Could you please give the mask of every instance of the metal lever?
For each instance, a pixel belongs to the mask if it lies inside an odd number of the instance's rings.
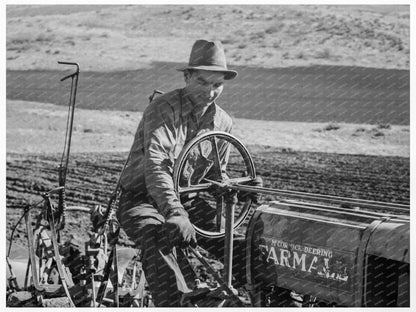
[[[153,101],[154,96],[157,94],[162,94],[165,92],[155,89],[152,94],[152,95],[149,96],[149,103]]]
[[[45,198],[46,197],[47,197],[52,194],[57,193],[58,193],[65,188],[64,186],[60,186],[60,187],[55,188],[47,192],[45,192],[41,193],[41,196]]]
[[[240,299],[232,290],[219,276],[212,267],[199,252],[195,249],[191,247],[188,247],[198,260],[206,267],[208,271],[214,278],[223,288],[227,293],[230,297],[242,303]]]
[[[77,67],[76,72],[68,75],[63,78],[60,80],[61,82],[71,77],[73,77],[79,74],[79,65],[78,63],[70,62],[66,62],[58,61],[58,64],[69,65],[73,65]]]

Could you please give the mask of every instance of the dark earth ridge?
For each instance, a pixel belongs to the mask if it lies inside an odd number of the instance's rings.
[[[227,82],[225,90],[217,102],[235,118],[243,118],[263,120],[310,122],[330,122],[368,124],[387,124],[410,125],[410,72],[406,70],[383,69],[341,66],[320,66],[277,68],[273,69],[229,66],[239,72],[237,79]],[[143,111],[148,103],[148,98],[155,88],[164,91],[183,87],[181,73],[175,70],[184,64],[158,62],[145,69],[134,71],[110,72],[83,72],[81,68],[77,98],[77,106],[81,108],[107,110]],[[57,65],[58,71],[6,71],[7,99],[42,102],[67,105],[70,86],[70,80],[63,82],[58,81],[69,73],[70,67]]]

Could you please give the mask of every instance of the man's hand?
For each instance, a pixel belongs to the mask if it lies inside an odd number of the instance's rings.
[[[261,195],[261,194],[254,192],[247,192],[241,191],[238,195],[239,202],[240,201],[244,201],[248,199],[248,198],[252,200],[252,202],[257,204],[259,202]],[[263,185],[263,181],[261,177],[256,177],[255,179],[245,184],[245,185],[258,187],[262,187]]]
[[[195,231],[187,215],[178,213],[168,214],[164,225],[165,231],[171,245],[172,246],[177,246],[183,248],[187,247],[188,245],[194,248],[197,246],[196,235]]]

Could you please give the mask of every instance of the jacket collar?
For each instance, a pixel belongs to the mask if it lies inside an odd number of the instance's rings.
[[[192,100],[185,94],[184,89],[181,89],[180,91],[180,95],[182,107],[182,117],[186,117],[187,116],[193,112],[194,106]],[[206,114],[208,114],[212,112],[215,116],[216,106],[216,102],[214,101],[208,108],[205,113]]]

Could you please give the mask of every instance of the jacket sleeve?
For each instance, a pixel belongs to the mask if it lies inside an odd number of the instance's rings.
[[[174,111],[167,101],[157,101],[146,110],[143,117],[144,127],[144,142],[145,149],[144,153],[145,179],[148,192],[155,202],[158,210],[165,218],[173,209],[184,209],[174,190],[172,175],[173,175],[173,164],[174,158],[173,153],[176,142],[176,136],[174,124]]]

